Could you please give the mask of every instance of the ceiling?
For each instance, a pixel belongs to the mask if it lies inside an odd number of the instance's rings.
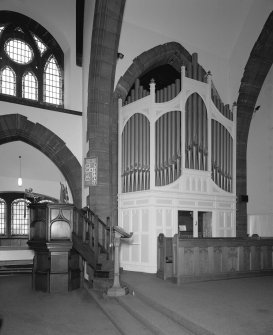
[[[201,49],[224,58],[229,58],[242,30],[250,12],[253,6],[268,4],[268,8],[273,5],[273,0],[181,0],[126,0],[124,16],[124,20],[130,23],[154,32],[161,31],[163,25],[165,35],[178,40],[185,30],[190,31],[191,40],[183,42],[190,44],[192,40]],[[183,20],[181,19],[182,13],[187,13],[187,15],[183,15]],[[166,23],[166,12],[169,19]],[[204,26],[204,30],[199,28]]]

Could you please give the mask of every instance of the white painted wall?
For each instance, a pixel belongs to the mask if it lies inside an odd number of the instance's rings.
[[[25,189],[33,188],[33,192],[44,194],[59,199],[60,197],[60,182],[65,183],[65,179],[59,170],[45,155],[35,148],[21,141],[17,141],[1,145],[0,148],[0,157],[2,157],[0,167],[0,191],[19,191],[24,192]],[[19,155],[21,155],[21,173],[23,181],[23,185],[19,188],[17,181],[20,172],[19,163]],[[73,202],[73,201],[69,187],[68,186],[69,198],[69,202]]]
[[[64,53],[64,102],[65,108],[80,111],[82,110],[82,68],[76,65],[76,0],[26,0],[22,1],[18,0],[2,0],[0,3],[0,10],[8,10],[18,12],[27,16],[38,22],[53,35],[61,47]],[[14,170],[18,168],[18,156],[21,155],[24,166],[23,184],[22,189],[28,188],[32,187],[34,192],[45,194],[57,198],[60,196],[60,182],[65,183],[65,180],[58,168],[44,155],[36,149],[22,142],[14,142],[0,146],[1,159],[0,164],[0,191],[16,191],[20,190],[17,185],[18,171]],[[81,164],[83,155],[82,152],[82,117],[43,109],[42,109],[4,102],[0,102],[0,115],[11,114],[17,113],[26,116],[29,121],[41,124],[49,129],[62,139]],[[70,201],[73,201],[71,194],[69,189],[69,195]]]
[[[199,63],[206,69],[212,71],[212,78],[222,99],[225,104],[231,104],[237,100],[237,95],[244,68],[252,48],[268,16],[273,9],[273,2],[268,0],[245,0],[241,1],[235,0],[168,0],[126,0],[124,20],[122,27],[119,49],[125,57],[117,62],[116,83],[132,63],[133,59],[154,46],[173,41],[180,43],[191,54],[197,51]]]

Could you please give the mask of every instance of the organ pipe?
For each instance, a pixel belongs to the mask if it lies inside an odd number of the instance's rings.
[[[228,192],[232,192],[233,156],[233,140],[227,129],[219,121],[211,120],[211,148],[208,148],[208,119],[206,105],[199,94],[193,93],[188,97],[185,108],[185,134],[182,134],[185,138],[185,168],[203,170],[208,170],[208,150],[211,149],[211,160],[212,178],[217,185]],[[122,178],[123,192],[129,192],[149,189],[150,179],[150,127],[148,119],[142,114],[136,112],[127,122],[122,133]],[[181,111],[172,111],[164,114],[155,122],[155,186],[161,186],[166,185],[176,180],[181,174]],[[156,92],[156,102],[163,102],[173,99],[180,91],[181,81],[177,79],[174,83]],[[223,104],[216,90],[212,87],[212,98],[216,107],[226,118],[233,119],[228,105]],[[188,76],[195,79],[202,80],[204,70],[198,64],[194,55],[192,64],[187,64]],[[134,87],[129,98],[133,101],[142,98],[146,93],[137,79]]]
[[[150,155],[149,148],[150,144],[149,127],[149,121],[143,114],[136,113],[128,120],[123,130],[122,137],[122,164],[123,192],[129,192],[143,190],[149,188],[149,177]]]
[[[212,178],[216,184],[224,190],[232,193],[232,178],[233,170],[232,172],[233,156],[233,141],[231,136],[227,129],[221,124],[217,120],[212,120],[211,129],[212,134],[211,138],[212,144],[211,148],[212,152],[211,158],[212,172]]]
[[[181,167],[181,111],[173,111],[165,114],[159,118],[156,122],[155,128],[156,138],[155,162],[156,178],[155,182],[156,186],[161,186],[166,185],[172,182],[177,179],[180,175],[181,171],[180,167]]]
[[[207,169],[207,164],[205,162],[207,155],[207,126],[208,128],[207,119],[207,112],[206,107],[201,97],[197,93],[193,93],[188,99],[186,105],[186,116],[185,118],[186,122],[185,147],[186,156],[185,167],[192,169],[203,170]]]

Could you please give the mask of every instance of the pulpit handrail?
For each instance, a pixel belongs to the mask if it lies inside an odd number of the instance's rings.
[[[95,259],[95,266],[99,261],[99,255],[104,252],[109,260],[110,256],[112,241],[112,227],[110,223],[110,218],[107,218],[107,223],[103,222],[89,207],[85,207],[81,209],[75,208],[74,215],[73,234],[77,236],[77,241],[81,240],[81,243],[90,248],[90,252],[94,253]]]

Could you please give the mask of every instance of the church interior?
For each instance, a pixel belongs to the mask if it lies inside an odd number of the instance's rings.
[[[273,273],[273,43],[273,2],[268,0],[145,0],[23,0],[1,0],[0,6],[0,280],[11,278],[16,293],[24,282],[35,300],[35,294],[85,294],[93,299],[113,322],[109,310],[129,309],[137,303],[130,300],[139,289],[139,296],[153,295],[153,287],[171,297],[171,284],[178,290],[177,297],[188,298],[185,286],[196,293],[199,288],[213,291],[212,283],[216,281],[215,291],[220,290],[221,280],[236,279],[240,288],[242,278],[270,277]],[[205,320],[200,327],[190,322],[184,314],[176,316],[183,324],[185,334],[230,334]],[[136,334],[158,333],[159,325],[148,331],[146,322],[142,333],[136,324]],[[129,334],[116,324],[115,331],[107,328],[110,334]],[[93,291],[104,291],[108,299],[101,301]],[[270,311],[266,301],[261,301],[260,310]],[[5,312],[0,308],[0,320],[5,326]],[[202,321],[202,313],[198,314],[192,305],[192,314]],[[264,334],[252,326],[253,334]],[[174,297],[172,309],[179,309]],[[273,328],[269,322],[266,332]],[[262,324],[267,325],[265,315]],[[76,329],[79,334],[86,330]],[[71,304],[80,304],[76,299]]]

